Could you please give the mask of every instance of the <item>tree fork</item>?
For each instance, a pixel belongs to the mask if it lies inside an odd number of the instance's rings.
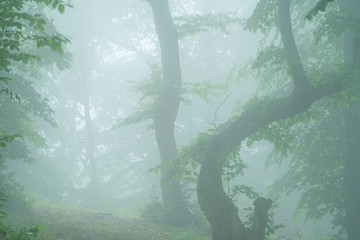
[[[298,53],[291,27],[290,11],[288,0],[279,0],[278,10],[280,31],[285,51],[287,52],[287,61],[290,69],[289,73],[294,82],[294,89],[291,95],[284,98],[261,102],[256,106],[243,112],[240,116],[216,134],[210,137],[202,166],[201,167],[197,185],[197,193],[200,206],[205,216],[211,225],[213,240],[254,240],[254,235],[248,233],[238,215],[238,209],[224,191],[222,184],[222,173],[226,158],[233,149],[241,144],[241,142],[261,128],[273,122],[295,116],[305,110],[309,108],[312,103],[319,99],[342,90],[342,85],[340,82],[330,83],[315,87],[311,86],[305,74],[301,60]],[[263,234],[261,229],[257,229],[259,233],[255,233],[256,240],[260,239]]]

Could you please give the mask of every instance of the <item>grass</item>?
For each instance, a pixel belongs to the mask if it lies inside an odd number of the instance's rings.
[[[6,220],[5,224],[14,228],[19,228],[25,225],[40,225],[42,228],[41,234],[44,240],[186,240],[190,239],[195,240],[207,240],[211,239],[210,234],[201,231],[197,229],[186,229],[172,228],[168,226],[153,223],[139,219],[133,218],[127,218],[111,214],[103,213],[97,213],[83,210],[53,207],[37,207],[32,213],[22,214],[9,214]]]

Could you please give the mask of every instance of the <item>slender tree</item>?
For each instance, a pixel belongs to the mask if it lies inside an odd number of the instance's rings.
[[[158,36],[161,52],[161,59],[164,83],[164,87],[155,105],[154,114],[154,122],[156,138],[162,164],[166,163],[177,156],[178,151],[174,134],[174,127],[179,107],[182,82],[179,54],[178,41],[178,35],[169,8],[168,0],[148,0],[153,12],[156,30]],[[162,197],[163,204],[167,212],[166,221],[172,225],[181,226],[191,224],[192,215],[187,207],[183,193],[181,188],[180,181],[176,179],[172,179],[170,171],[166,168],[162,168],[160,173]]]

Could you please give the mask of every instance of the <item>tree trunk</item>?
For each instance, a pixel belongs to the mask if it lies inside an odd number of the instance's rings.
[[[344,200],[346,217],[345,218],[345,224],[349,240],[356,240],[360,239],[360,190],[359,186],[360,180],[360,119],[359,102],[357,99],[356,103],[353,103],[350,109],[345,110],[345,115],[344,113],[346,127],[347,145],[347,155],[344,164]],[[353,106],[357,103],[357,107]]]
[[[345,225],[349,240],[355,240],[360,239],[360,189],[358,185],[360,182],[360,100],[358,99],[350,104],[350,108],[344,110],[345,127],[347,139],[347,153],[344,165],[344,193],[345,221]],[[346,32],[344,34],[344,60],[346,64],[360,66],[360,34],[356,33]],[[351,13],[360,21],[360,2],[357,0],[348,0],[346,1],[340,1],[340,6],[344,11],[348,11]]]
[[[238,209],[224,191],[222,184],[222,174],[225,160],[229,153],[251,134],[270,123],[276,121],[292,117],[305,110],[315,101],[321,98],[342,90],[341,83],[327,84],[316,87],[311,86],[303,69],[297,50],[291,27],[289,4],[289,0],[279,0],[279,23],[281,35],[289,67],[289,71],[294,83],[294,90],[292,94],[286,98],[263,102],[252,108],[244,112],[236,119],[210,138],[204,160],[200,170],[197,186],[197,191],[199,203],[204,214],[212,227],[212,232],[213,240],[244,240],[263,239],[262,233],[258,234],[261,229],[255,229],[257,232],[250,234],[245,228],[237,213]]]
[[[154,121],[157,145],[160,153],[161,163],[163,164],[176,157],[178,151],[174,134],[174,126],[179,107],[182,81],[178,45],[178,37],[169,8],[168,0],[147,0],[152,9],[157,33],[160,45],[163,75],[164,79],[164,89],[161,93],[154,110]],[[165,221],[171,225],[178,226],[184,226],[192,224],[192,215],[187,207],[185,199],[181,188],[180,181],[176,179],[171,179],[171,172],[166,168],[162,168],[160,174],[163,205],[167,212]]]
[[[88,188],[90,197],[89,202],[90,206],[98,206],[98,199],[99,201],[98,194],[99,196],[98,187],[98,176],[95,156],[94,155],[94,136],[93,123],[91,119],[90,112],[90,102],[88,82],[86,79],[83,79],[84,98],[83,99],[84,109],[84,113],[86,132],[86,155],[88,171],[90,179],[90,183]],[[84,75],[89,75],[88,73]]]

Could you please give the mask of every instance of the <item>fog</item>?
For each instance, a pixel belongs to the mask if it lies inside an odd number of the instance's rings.
[[[222,240],[339,239],[355,240],[360,238],[359,146],[360,130],[359,92],[360,60],[359,36],[360,4],[355,0],[342,1],[317,0],[295,1],[278,0],[274,1],[226,0],[218,1],[168,0],[79,0],[69,1],[47,0],[0,1],[1,35],[0,50],[0,239],[204,239]]]

